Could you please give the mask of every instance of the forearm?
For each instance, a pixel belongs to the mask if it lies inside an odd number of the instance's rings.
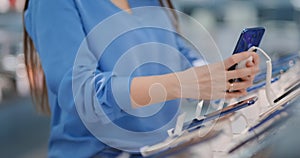
[[[257,54],[253,52],[245,52],[236,54],[222,62],[206,65],[199,67],[193,67],[183,71],[164,75],[153,76],[143,77],[138,77],[133,79],[131,85],[130,90],[132,106],[135,107],[144,106],[178,98],[182,98],[203,99],[208,100],[224,98],[235,98],[240,97],[246,95],[246,89],[252,85],[253,79],[248,79],[242,82],[235,82],[233,88],[238,92],[230,93],[225,92],[230,88],[231,85],[228,81],[231,79],[240,78],[244,78],[250,76],[255,76],[259,70],[259,58]],[[228,71],[229,67],[246,59],[250,56],[254,57],[253,65],[245,68],[236,70]]]
[[[171,73],[169,74],[153,76],[137,77],[133,79],[131,85],[130,90],[132,106],[135,107],[147,106],[148,105],[162,102],[174,99],[176,99],[179,95],[178,96],[180,89],[179,83],[175,74],[176,73]]]

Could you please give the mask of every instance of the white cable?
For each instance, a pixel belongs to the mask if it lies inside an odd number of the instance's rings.
[[[254,46],[252,46],[249,50],[249,51],[253,51],[258,50],[267,58],[266,65],[267,65],[266,76],[266,84],[265,88],[266,87],[265,91],[267,99],[270,105],[271,106],[275,105],[274,104],[273,100],[271,96],[272,89],[271,88],[272,71],[272,61],[269,55],[262,49],[258,47]]]

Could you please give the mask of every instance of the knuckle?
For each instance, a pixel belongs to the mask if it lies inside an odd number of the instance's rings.
[[[230,74],[227,70],[225,73],[225,77],[227,81],[228,80],[230,79]]]
[[[255,68],[257,69],[257,73],[261,72],[260,71],[260,67],[258,66]]]
[[[226,99],[230,99],[234,97],[229,93],[226,93],[225,96]]]
[[[238,78],[243,77],[244,71],[241,69],[240,69],[236,71],[236,76],[237,74],[236,78]]]
[[[256,67],[252,67],[251,70],[251,75],[253,75],[257,73],[257,68]]]
[[[247,95],[247,91],[246,90],[242,90],[244,91],[241,91],[241,95],[243,96]]]
[[[250,80],[246,82],[246,88],[252,86],[253,85],[252,80],[251,82]]]
[[[235,60],[235,55],[234,55],[229,58],[228,59],[229,66],[234,65],[236,63]]]

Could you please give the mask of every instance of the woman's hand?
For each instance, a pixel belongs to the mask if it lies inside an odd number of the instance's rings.
[[[222,62],[207,65],[199,67],[194,67],[182,72],[176,73],[177,81],[178,86],[175,95],[176,98],[186,98],[203,99],[207,100],[225,98],[234,98],[242,96],[247,94],[246,89],[252,85],[255,76],[259,71],[259,57],[256,53],[252,52],[243,52],[234,55],[227,59]],[[246,68],[229,71],[228,70],[231,66],[250,57],[251,55],[254,61],[246,63]],[[229,79],[235,79],[240,78],[243,80],[240,82],[229,83]]]
[[[203,99],[207,100],[214,99],[239,97],[246,94],[246,89],[251,86],[254,78],[259,69],[259,58],[257,54],[253,52],[244,52],[232,56],[222,62],[199,67],[194,67],[181,72],[167,74],[163,75],[153,76],[137,77],[132,80],[130,91],[132,106],[135,107],[139,107],[161,102],[178,98],[184,98]],[[235,64],[247,59],[251,56],[252,56],[254,61],[246,63],[246,68],[236,70],[228,71],[228,68]],[[229,79],[235,79],[237,78],[241,78],[242,82],[229,83]],[[228,90],[233,91],[235,92],[228,92]]]

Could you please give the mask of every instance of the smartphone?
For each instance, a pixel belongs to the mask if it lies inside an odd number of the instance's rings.
[[[210,121],[214,119],[222,117],[228,114],[232,113],[249,106],[254,104],[258,99],[257,95],[252,97],[233,104],[226,107],[211,113],[204,115],[204,118],[199,120],[195,119],[189,124],[184,125],[184,129],[188,129],[189,131],[199,128],[197,127],[201,127],[202,123]]]
[[[258,97],[256,96],[249,98],[236,103],[228,106],[226,107],[211,113],[203,116],[207,117],[204,119],[207,119],[215,116],[221,114],[219,115],[224,114],[222,115],[237,111],[238,110],[247,106],[254,104],[258,99]]]
[[[261,41],[265,31],[265,28],[263,27],[255,27],[253,28],[245,28],[241,33],[235,48],[233,52],[233,54],[235,54],[246,51],[253,46],[254,46],[258,47]],[[236,68],[237,64],[234,65],[227,70],[233,70]]]

